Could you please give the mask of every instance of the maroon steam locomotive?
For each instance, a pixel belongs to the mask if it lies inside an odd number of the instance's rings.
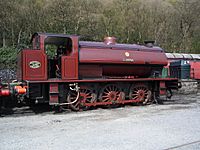
[[[61,34],[35,33],[32,37],[32,49],[23,49],[18,55],[17,80],[14,81],[6,86],[1,86],[0,91],[0,97],[13,95],[18,98],[18,101],[40,103],[49,103],[49,105],[67,107],[77,111],[78,110],[84,108],[88,108],[101,105],[110,106],[129,103],[134,103],[147,104],[159,99],[159,96],[168,93],[167,91],[178,88],[178,80],[174,78],[162,78],[161,73],[163,66],[167,65],[167,59],[164,51],[151,43],[146,43],[146,45],[126,44],[117,44],[114,37],[108,37],[104,39],[104,42],[97,42],[79,41],[79,37]]]

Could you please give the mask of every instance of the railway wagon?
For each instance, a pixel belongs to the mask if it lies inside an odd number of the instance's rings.
[[[21,50],[18,55],[17,74],[17,79],[11,83],[8,83],[7,86],[1,86],[0,93],[1,96],[15,96],[20,101],[26,103],[47,103],[54,106],[66,107],[76,111],[80,109],[87,109],[94,106],[98,106],[102,105],[107,106],[114,106],[127,103],[148,104],[159,99],[159,95],[164,95],[173,89],[178,89],[178,80],[175,78],[162,78],[161,74],[162,72],[163,66],[167,65],[167,58],[164,51],[159,47],[155,46],[149,42],[143,45],[131,44],[117,44],[115,37],[106,37],[103,42],[98,42],[80,41],[79,36],[60,34],[34,33],[31,40],[32,48]]]
[[[175,66],[171,66],[172,70],[176,70],[175,74],[180,74],[179,75],[178,79],[185,79],[181,77],[181,74],[189,74],[191,75],[187,75],[189,76],[184,78],[190,79],[199,83],[200,77],[200,54],[192,54],[176,53],[166,53],[166,55],[168,59],[168,67],[166,67],[170,73],[170,69],[169,66],[174,63],[179,62],[183,63],[182,66],[185,65],[185,66],[189,65],[191,67],[184,67],[186,68],[180,66],[179,68],[175,68]],[[174,75],[174,73],[172,73],[173,75],[168,75],[172,77]]]

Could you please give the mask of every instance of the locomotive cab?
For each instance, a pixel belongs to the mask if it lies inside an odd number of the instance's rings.
[[[65,56],[70,56],[72,52],[72,40],[70,38],[62,37],[47,37],[44,42],[45,51],[47,55],[48,71],[48,77],[51,78],[61,78],[62,66],[62,57]]]
[[[18,80],[39,81],[43,80],[43,81],[54,78],[67,80],[70,79],[77,79],[78,77],[77,68],[78,70],[77,64],[78,66],[78,37],[76,36],[70,36],[62,34],[53,34],[35,33],[32,37],[31,41],[32,43],[32,49],[25,49],[19,54],[18,59]]]

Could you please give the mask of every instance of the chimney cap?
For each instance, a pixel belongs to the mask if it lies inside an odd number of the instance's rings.
[[[104,43],[107,45],[116,44],[116,38],[114,37],[105,37],[104,39]]]

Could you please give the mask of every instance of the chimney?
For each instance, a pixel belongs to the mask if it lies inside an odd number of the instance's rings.
[[[116,38],[114,37],[105,37],[104,39],[104,43],[107,45],[112,45],[116,44]]]

